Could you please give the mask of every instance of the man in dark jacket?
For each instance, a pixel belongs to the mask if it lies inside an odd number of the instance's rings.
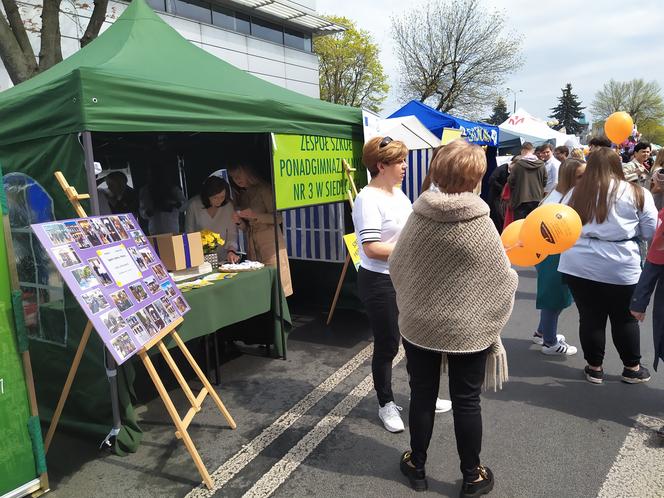
[[[516,161],[509,176],[508,181],[511,193],[510,198],[510,202],[514,212],[514,219],[516,220],[524,218],[537,207],[545,195],[544,191],[547,181],[547,175],[544,163],[535,156],[533,145],[527,142],[522,145],[522,155],[520,159]]]

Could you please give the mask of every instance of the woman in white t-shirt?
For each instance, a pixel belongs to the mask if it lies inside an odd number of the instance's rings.
[[[388,261],[402,228],[412,211],[411,202],[399,187],[406,173],[406,159],[408,150],[404,143],[387,137],[375,137],[364,145],[362,159],[372,178],[368,185],[362,189],[355,200],[353,211],[353,219],[360,252],[360,267],[358,273],[358,285],[359,295],[366,309],[374,337],[374,349],[372,361],[372,373],[379,404],[379,416],[389,432],[400,432],[405,429],[399,413],[401,408],[395,404],[392,389],[392,362],[398,351],[400,338],[395,290],[389,275]]]
[[[583,178],[562,201],[576,210],[581,218],[583,225],[581,236],[574,246],[561,254],[558,270],[564,274],[579,312],[580,319],[579,336],[587,365],[584,370],[586,379],[593,384],[602,384],[607,318],[611,323],[612,339],[624,365],[622,380],[631,384],[649,381],[649,371],[641,365],[639,326],[637,321],[630,313],[630,302],[641,272],[640,240],[652,239],[656,227],[657,213],[652,196],[646,189],[625,181],[621,161],[618,155],[608,147],[601,147],[590,153]]]

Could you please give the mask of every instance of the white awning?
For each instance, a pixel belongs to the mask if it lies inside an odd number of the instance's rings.
[[[275,0],[230,0],[232,3],[244,6],[269,15],[282,20],[301,25],[315,32],[323,34],[329,34],[347,30],[344,26],[332,22],[299,8],[296,4],[291,4],[286,2]]]

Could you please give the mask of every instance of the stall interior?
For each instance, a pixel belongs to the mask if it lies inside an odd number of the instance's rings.
[[[187,200],[200,193],[202,182],[213,173],[226,168],[231,164],[239,162],[252,168],[261,178],[270,184],[270,157],[271,151],[269,134],[261,133],[92,133],[94,160],[101,164],[102,172],[97,175],[99,186],[103,185],[105,177],[112,171],[122,170],[128,178],[128,183],[137,193],[148,184],[150,172],[157,172],[165,178],[166,182],[181,189]],[[149,232],[146,219],[141,218],[140,222],[145,231]],[[183,213],[180,222],[180,231],[184,230]]]

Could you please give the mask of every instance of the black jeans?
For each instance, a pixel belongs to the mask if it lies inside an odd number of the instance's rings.
[[[392,362],[397,354],[399,346],[400,336],[398,325],[398,311],[395,291],[389,275],[370,271],[360,267],[358,273],[358,285],[359,295],[364,305],[374,337],[374,348],[372,362],[372,372],[374,384],[380,406],[394,400],[392,389]]]
[[[605,352],[607,317],[610,321],[612,338],[624,366],[633,367],[639,365],[641,357],[640,352],[640,335],[638,322],[630,313],[630,302],[636,285],[620,285],[598,282],[570,275],[563,275],[569,287],[579,312],[580,319],[579,332],[580,340],[585,359],[590,366],[598,367],[602,366]]]
[[[539,202],[536,201],[532,202],[526,202],[522,203],[515,208],[514,209],[514,220],[524,219],[535,209],[539,206]]]
[[[474,481],[480,476],[478,471],[482,440],[482,422],[480,402],[480,394],[485,375],[487,350],[470,354],[448,354],[449,388],[451,399],[457,448],[460,459],[460,469],[466,482]],[[409,427],[411,439],[412,462],[416,468],[424,468],[434,425],[435,407],[440,381],[441,353],[420,348],[404,340],[403,342],[407,360],[411,398],[409,412]]]

